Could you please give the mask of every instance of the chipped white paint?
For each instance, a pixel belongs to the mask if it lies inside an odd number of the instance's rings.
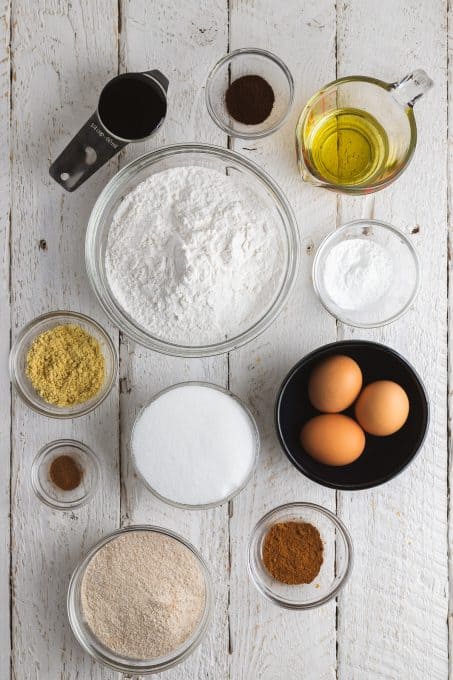
[[[206,640],[190,660],[160,677],[170,680],[376,680],[446,680],[448,676],[447,432],[446,428],[447,306],[447,0],[288,0],[279,4],[268,0],[196,0],[160,3],[149,0],[95,0],[67,3],[60,0],[15,0],[12,4],[12,86],[11,163],[9,159],[9,1],[2,0],[0,30],[0,121],[3,150],[0,166],[2,256],[0,262],[1,355],[0,448],[2,471],[0,490],[0,597],[3,605],[0,620],[0,678],[17,680],[111,680],[120,676],[91,662],[74,642],[65,617],[65,591],[70,572],[83,552],[98,538],[121,523],[150,522],[174,528],[197,544],[212,567],[216,596],[214,623]],[[295,292],[276,324],[254,342],[227,357],[198,360],[167,358],[134,346],[106,322],[89,289],[83,265],[83,231],[95,197],[116,168],[142,152],[171,142],[204,141],[226,146],[228,140],[213,124],[205,110],[203,85],[210,67],[228,48],[252,45],[276,51],[288,64],[296,79],[296,102],[289,121],[276,135],[256,143],[233,141],[234,148],[265,167],[284,188],[295,210],[302,236],[302,267]],[[418,66],[425,67],[437,85],[415,109],[420,132],[417,154],[409,170],[396,184],[376,196],[375,214],[410,232],[421,256],[424,275],[422,293],[408,316],[383,330],[364,333],[336,325],[315,300],[309,281],[313,252],[323,235],[339,223],[362,214],[363,199],[345,199],[301,183],[297,175],[292,134],[299,108],[315,90],[338,74],[363,73],[392,80]],[[376,491],[338,495],[304,479],[285,461],[273,434],[272,407],[277,387],[288,368],[314,346],[349,336],[374,338],[401,349],[425,378],[433,405],[430,435],[420,457],[401,477]],[[128,438],[135,413],[159,388],[194,377],[230,386],[256,411],[263,439],[263,454],[255,480],[230,506],[204,512],[186,512],[168,507],[151,497],[136,479],[129,465]],[[98,412],[73,422],[53,422],[32,413],[13,395],[12,422],[12,608],[10,653],[8,607],[9,575],[9,409],[6,363],[9,340],[9,280],[11,284],[11,321],[13,338],[21,326],[39,313],[61,307],[85,311],[103,322],[120,345],[120,383]],[[265,510],[288,500],[313,500],[338,511],[352,532],[357,557],[353,577],[337,602],[305,614],[283,611],[264,601],[249,582],[245,568],[245,548],[250,529]],[[66,194],[47,177],[48,164],[93,110],[102,84],[119,70],[141,70],[158,67],[170,78],[169,113],[165,125],[147,145],[131,146],[75,194]],[[90,505],[74,514],[54,513],[35,500],[28,481],[31,461],[41,445],[60,436],[77,436],[98,451],[103,467],[103,487]],[[11,280],[9,269],[9,213],[11,208]]]

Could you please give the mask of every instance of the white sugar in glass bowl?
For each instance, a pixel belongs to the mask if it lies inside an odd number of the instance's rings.
[[[190,509],[199,509],[217,506],[229,500],[243,489],[253,474],[259,452],[259,434],[254,418],[246,407],[235,395],[213,384],[202,382],[187,382],[175,385],[160,392],[153,399],[137,416],[131,435],[131,450],[134,466],[146,486],[159,498],[175,506]]]
[[[265,330],[276,318],[288,297],[296,276],[300,250],[298,229],[292,210],[285,196],[272,179],[263,170],[240,155],[229,150],[203,144],[185,144],[165,147],[136,159],[114,176],[101,193],[91,213],[86,236],[86,262],[88,276],[95,293],[108,316],[124,333],[141,345],[166,354],[181,356],[208,356],[227,352],[248,342]],[[268,300],[255,304],[253,318],[229,335],[227,328],[222,337],[210,344],[191,344],[188,339],[179,344],[146,329],[124,309],[113,292],[109,280],[106,265],[106,253],[110,228],[114,217],[123,200],[142,182],[154,174],[171,169],[191,166],[199,166],[233,178],[251,192],[260,205],[266,207],[280,240],[281,262],[279,274]],[[270,273],[262,268],[263,286],[269,282]]]

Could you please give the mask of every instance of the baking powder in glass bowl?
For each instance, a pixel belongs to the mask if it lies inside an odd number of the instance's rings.
[[[243,488],[251,476],[259,450],[259,435],[254,419],[248,410],[237,397],[217,386],[207,383],[188,382],[176,385],[160,393],[139,413],[133,429],[131,443],[132,455],[136,469],[148,487],[161,498],[174,505],[191,508],[214,506],[227,501]]]

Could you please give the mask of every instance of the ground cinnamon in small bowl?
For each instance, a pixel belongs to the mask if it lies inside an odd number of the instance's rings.
[[[83,476],[83,470],[71,455],[64,454],[55,458],[52,462],[49,469],[49,476],[54,485],[64,491],[71,491],[77,488],[81,483]]]
[[[319,573],[323,560],[323,543],[318,529],[311,524],[304,522],[289,521],[274,524],[268,531],[264,538],[262,552],[264,566],[275,579],[283,583],[291,585],[311,583]]]

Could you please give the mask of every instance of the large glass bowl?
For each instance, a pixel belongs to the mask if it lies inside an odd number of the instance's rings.
[[[146,154],[130,163],[114,176],[101,193],[91,213],[86,236],[86,261],[88,276],[98,300],[113,323],[139,344],[162,353],[177,356],[197,357],[215,355],[230,351],[250,341],[266,329],[275,319],[282,308],[289,294],[296,275],[299,258],[299,236],[296,221],[287,199],[273,180],[263,170],[240,155],[229,150],[203,144],[184,144],[164,147],[156,151]],[[240,177],[241,183],[249,186],[270,212],[280,233],[283,250],[283,264],[279,284],[276,288],[273,298],[265,309],[257,309],[256,321],[238,334],[214,344],[204,345],[181,345],[169,342],[164,337],[156,337],[136,322],[120,305],[111,291],[106,272],[105,257],[108,235],[113,216],[124,197],[140,183],[151,175],[171,168],[194,165],[212,169],[219,172]]]
[[[200,644],[208,629],[213,611],[213,597],[211,576],[204,560],[196,548],[180,535],[164,528],[151,525],[133,525],[115,531],[107,535],[94,545],[91,549],[82,559],[73,573],[69,584],[67,598],[67,609],[70,626],[79,644],[93,659],[106,666],[126,674],[148,675],[167,670],[185,660]],[[164,656],[146,660],[137,659],[123,656],[115,652],[101,643],[94,634],[85,620],[81,599],[82,582],[86,571],[91,561],[106,544],[127,532],[143,532],[160,533],[173,539],[190,551],[197,561],[204,578],[206,596],[203,614],[197,626],[190,636],[178,647]]]

